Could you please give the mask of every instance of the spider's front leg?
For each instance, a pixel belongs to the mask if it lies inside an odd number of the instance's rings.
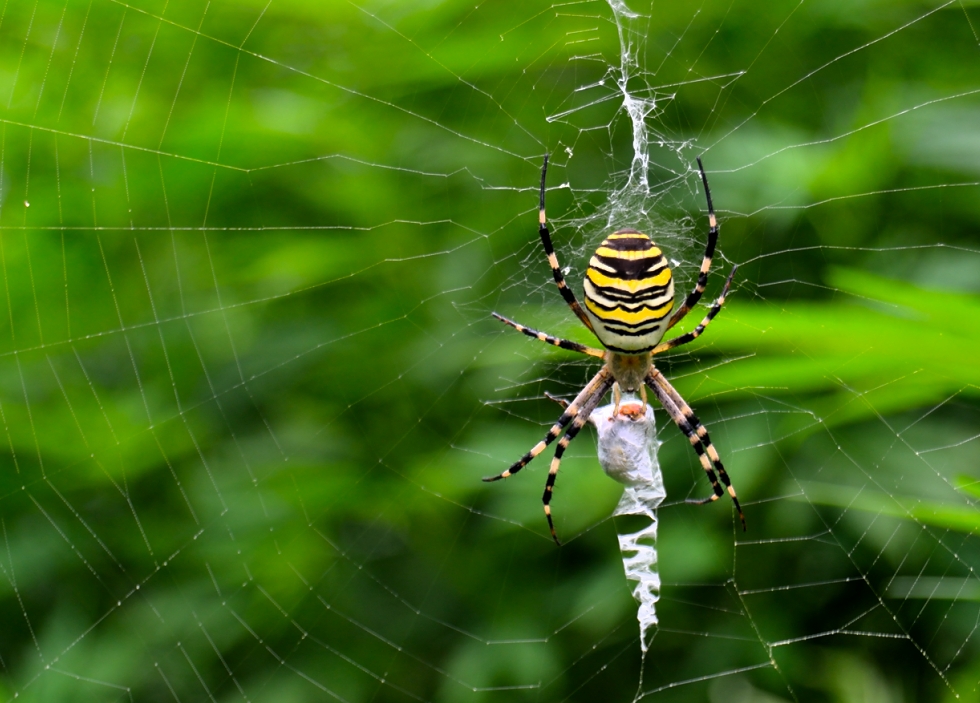
[[[568,430],[557,445],[550,469],[542,499],[551,534],[556,544],[562,546],[556,533],[551,512],[550,504],[558,471],[559,471],[562,457],[566,448],[584,426],[612,383],[609,377],[605,385],[601,386],[584,402],[581,410],[575,418]]]
[[[482,478],[486,483],[510,477],[519,471],[538,455],[561,434],[562,430],[579,415],[580,411],[595,396],[602,397],[612,382],[611,375],[604,366],[592,379],[566,409],[544,438],[520,459],[499,475]]]
[[[687,502],[702,504],[716,500],[724,495],[724,491],[719,484],[718,475],[725,486],[738,513],[744,532],[746,528],[745,518],[733,486],[717,452],[710,440],[707,430],[680,395],[666,379],[661,372],[654,367],[648,373],[646,382],[664,408],[678,427],[687,437],[698,455],[699,460],[712,486],[712,495],[703,499],[691,499]],[[718,471],[717,476],[714,469]]]

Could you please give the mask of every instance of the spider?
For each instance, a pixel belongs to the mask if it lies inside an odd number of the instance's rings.
[[[494,312],[492,316],[526,335],[555,346],[604,360],[604,365],[562,413],[545,437],[508,469],[483,481],[492,482],[515,475],[568,428],[556,447],[543,494],[544,510],[554,542],[560,545],[553,522],[550,504],[563,453],[611,388],[617,412],[623,392],[639,392],[645,406],[647,386],[693,446],[714,492],[704,499],[688,499],[688,503],[705,504],[725,495],[717,478],[725,485],[745,530],[744,515],[728,475],[706,430],[688,405],[652,362],[655,356],[697,339],[721,309],[738,266],[733,267],[720,294],[696,329],[661,343],[661,338],[693,309],[705,290],[719,231],[708,183],[700,158],[696,159],[707,198],[709,229],[707,243],[696,286],[673,315],[674,291],[671,269],[662,252],[647,235],[627,227],[609,234],[591,258],[584,282],[584,308],[566,283],[552,243],[545,212],[546,179],[549,156],[545,155],[542,168],[539,204],[539,235],[559,292],[576,316],[598,339],[605,350],[587,346],[531,329]]]

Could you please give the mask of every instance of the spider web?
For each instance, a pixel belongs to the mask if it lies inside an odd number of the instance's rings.
[[[860,700],[971,699],[980,681],[976,346],[980,259],[975,243],[978,148],[977,13],[970,3],[876,4],[711,2],[327,3],[12,0],[0,8],[0,442],[0,700],[492,701],[499,700]],[[643,655],[616,535],[636,529],[629,517],[611,517],[623,489],[597,469],[595,440],[584,431],[566,454],[552,505],[564,548],[552,544],[538,499],[548,465],[544,455],[506,483],[482,484],[536,443],[560,412],[543,393],[574,397],[597,365],[496,326],[491,310],[563,337],[594,344],[558,296],[535,233],[537,179],[544,152],[552,153],[548,211],[560,260],[575,288],[602,233],[624,225],[650,232],[675,263],[678,292],[693,286],[706,238],[705,202],[693,160],[702,154],[723,230],[706,302],[734,263],[740,266],[727,306],[701,339],[657,362],[710,430],[741,497],[749,529],[742,534],[728,504],[687,505],[709,489],[689,443],[657,410],[666,499],[659,511],[660,621]]]

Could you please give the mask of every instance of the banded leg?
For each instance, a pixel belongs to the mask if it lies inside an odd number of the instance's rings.
[[[581,412],[576,416],[569,428],[558,444],[551,464],[542,499],[545,513],[553,539],[557,545],[561,546],[554,525],[550,505],[554,487],[564,451],[586,423],[612,383],[612,379],[607,379],[606,384],[583,404]]]
[[[694,330],[667,341],[660,344],[652,350],[651,355],[655,355],[690,342],[699,337],[718,313],[723,306],[731,284],[738,267],[739,266],[735,265],[727,278],[721,294],[715,301],[705,317]]]
[[[555,337],[522,325],[503,316],[493,311],[493,317],[525,334],[526,335],[561,348],[585,354],[602,359],[605,358],[605,352],[601,350],[585,346],[581,344]]]
[[[706,249],[700,269],[696,287],[688,296],[678,310],[673,314],[668,323],[666,329],[670,329],[684,318],[700,299],[705,289],[719,233],[719,229],[713,207],[708,181],[702,165],[701,158],[697,157],[697,161],[705,191],[708,207],[709,231]]]
[[[556,439],[564,428],[579,415],[581,409],[589,404],[598,401],[606,391],[611,383],[610,373],[604,366],[570,404],[549,431],[543,440],[537,444],[519,460],[499,475],[482,478],[486,483],[506,478],[518,472],[545,449],[552,442]]]
[[[565,281],[552,243],[549,230],[546,223],[545,205],[546,177],[549,155],[545,154],[542,168],[539,203],[539,234],[558,289],[565,301],[576,315],[590,331],[594,331],[592,324],[577,300],[572,290]]]
[[[653,369],[651,375],[655,383],[667,393],[687,422],[692,428],[704,447],[708,457],[717,470],[721,481],[725,486],[739,514],[744,530],[745,526],[745,519],[734,488],[717,452],[712,443],[707,430],[690,407],[664,376],[658,370]],[[694,502],[704,503],[714,499],[710,498]]]
[[[745,518],[733,486],[706,429],[680,395],[657,369],[653,368],[647,376],[646,382],[675,423],[688,438],[696,452],[712,486],[712,494],[705,499],[688,499],[688,503],[703,504],[716,500],[725,494],[718,482],[718,475],[726,488],[738,512],[744,531],[746,530]],[[716,477],[715,468],[719,471]]]

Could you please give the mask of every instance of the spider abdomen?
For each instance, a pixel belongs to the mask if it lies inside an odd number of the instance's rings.
[[[671,270],[662,252],[647,235],[631,229],[623,229],[608,235],[591,258],[584,283],[585,311],[601,343],[611,351],[628,354],[639,354],[652,350],[664,335],[673,306],[674,292]]]

